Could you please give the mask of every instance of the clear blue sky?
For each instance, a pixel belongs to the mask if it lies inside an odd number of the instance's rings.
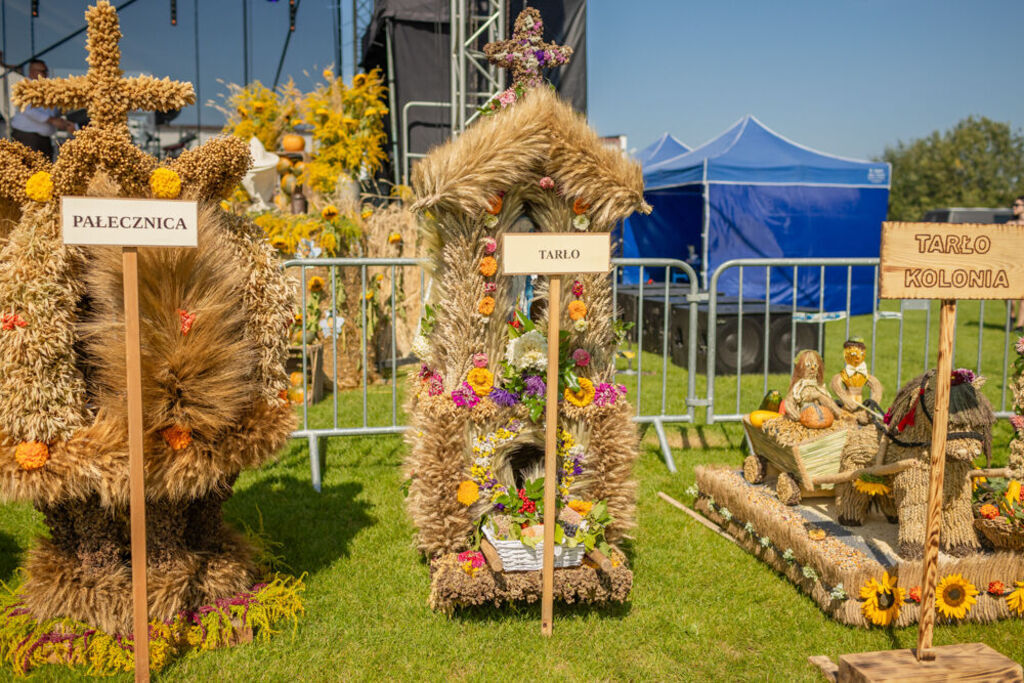
[[[643,147],[667,129],[691,147],[709,139],[749,112],[777,131],[808,146],[846,156],[867,157],[879,154],[887,144],[922,136],[976,113],[1024,128],[1024,58],[1020,42],[1024,16],[1022,0],[798,0],[703,2],[675,0],[594,0],[588,5],[590,119],[601,134],[628,134],[630,147]],[[194,0],[178,0],[178,27],[169,25],[169,0],[140,0],[122,12],[123,68],[196,81],[193,39]],[[242,79],[241,0],[200,0],[200,93],[204,102],[225,89],[216,79],[238,82]],[[304,69],[314,74],[333,61],[331,5],[339,0],[303,0],[284,72],[307,86]],[[287,29],[287,1],[249,0],[252,13],[251,77],[271,82]],[[36,23],[36,48],[48,45],[80,25],[88,0],[40,0],[40,17]],[[29,54],[29,0],[6,0],[7,61],[21,61]],[[83,68],[84,36],[47,56],[52,69]],[[203,122],[218,122],[218,113],[206,107]],[[341,0],[349,36],[350,0]],[[351,45],[345,45],[345,72],[350,71]],[[186,111],[179,120],[194,121],[194,112]]]

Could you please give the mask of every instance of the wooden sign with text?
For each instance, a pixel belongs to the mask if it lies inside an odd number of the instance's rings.
[[[502,253],[503,275],[534,275],[592,273],[604,273],[610,271],[610,256],[611,250],[610,233],[506,233],[503,237]]]
[[[122,198],[64,196],[61,202],[62,233],[65,244],[90,245],[189,247],[197,247],[198,231],[198,206],[196,201]]]
[[[990,225],[934,223],[883,222],[882,227],[879,279],[879,292],[882,299],[928,298],[933,299],[1024,299],[1024,263],[1020,257],[1024,252],[1024,225]]]

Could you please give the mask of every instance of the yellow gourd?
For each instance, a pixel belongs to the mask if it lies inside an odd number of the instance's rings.
[[[768,410],[755,410],[749,414],[748,418],[752,426],[760,429],[765,421],[781,417],[781,413]]]
[[[294,133],[290,133],[283,135],[281,141],[282,149],[289,152],[300,152],[304,150],[305,146],[305,141],[302,136]]]

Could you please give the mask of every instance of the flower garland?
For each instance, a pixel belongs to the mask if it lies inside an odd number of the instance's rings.
[[[568,503],[570,494],[570,489],[577,476],[583,473],[582,462],[586,454],[583,446],[576,444],[574,437],[567,431],[559,428],[557,436],[557,457],[560,464],[559,479],[559,493],[563,500]]]
[[[511,420],[504,426],[495,431],[475,437],[473,448],[474,462],[470,469],[470,479],[464,481],[460,484],[458,496],[459,502],[468,507],[481,498],[491,503],[507,491],[507,487],[499,484],[493,471],[491,459],[497,448],[512,441],[518,437],[524,425],[521,420]],[[471,484],[475,486],[476,498],[470,495]]]

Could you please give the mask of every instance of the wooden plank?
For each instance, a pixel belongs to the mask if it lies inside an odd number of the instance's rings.
[[[923,660],[932,659],[932,639],[935,620],[935,593],[938,576],[938,558],[940,538],[945,457],[953,345],[955,332],[956,300],[944,300],[941,305],[937,365],[934,394],[933,421],[931,440],[930,475],[923,567],[921,606],[920,611],[917,656]]]
[[[1019,299],[1024,297],[1024,263],[1018,257],[1024,251],[1024,225],[996,225],[884,222],[882,228],[879,275],[879,295],[885,299],[923,298],[940,299]]]
[[[808,656],[808,662],[820,670],[825,679],[831,682],[835,682],[837,678],[837,674],[839,669],[838,665],[829,657],[824,655]]]
[[[610,574],[613,568],[612,560],[599,550],[595,548],[584,555],[597,565],[599,569],[607,574]]]
[[[541,633],[546,636],[552,636],[553,608],[554,538],[556,519],[557,440],[558,416],[559,335],[561,287],[561,275],[556,274],[549,276],[548,319],[548,355],[545,430],[545,474],[544,497],[544,540],[542,572],[542,602]]]
[[[887,681],[996,681],[1019,682],[1023,681],[1021,665],[982,643],[965,643],[933,648],[934,659],[930,661],[918,661],[913,650],[907,649],[850,654],[840,656],[837,680],[841,682],[872,683]]]
[[[815,485],[826,484],[834,484],[848,482],[855,480],[864,474],[879,476],[883,476],[897,473],[907,469],[918,462],[914,459],[906,459],[883,465],[867,467],[824,477],[816,477],[814,480]]]
[[[738,544],[737,540],[718,526],[706,518],[665,493],[659,491],[657,495],[670,504],[684,512],[694,520],[703,526],[730,541]]]
[[[143,444],[143,428],[140,333],[138,286],[138,256],[136,247],[123,247],[122,253],[125,324],[126,378],[129,459],[130,529],[132,570],[133,624],[135,663],[134,670],[136,681],[149,681],[149,655],[147,581],[146,571],[147,565]]]

